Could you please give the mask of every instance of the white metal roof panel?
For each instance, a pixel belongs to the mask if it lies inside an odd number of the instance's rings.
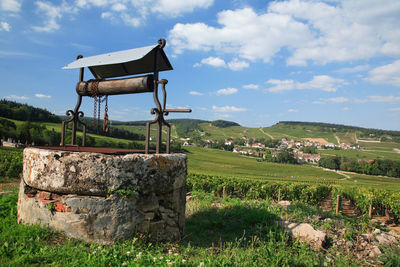
[[[154,56],[157,49],[158,45],[153,45],[139,48],[120,51],[116,52],[81,58],[64,66],[63,69],[71,69],[88,67],[96,78],[98,79],[123,76],[147,73],[155,71],[154,60]],[[158,71],[172,70],[173,69],[163,50],[159,48],[159,52],[157,56]]]

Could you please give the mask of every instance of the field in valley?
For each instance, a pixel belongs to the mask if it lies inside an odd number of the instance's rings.
[[[343,173],[323,169],[308,165],[299,165],[272,163],[263,161],[257,161],[257,158],[245,156],[229,152],[216,150],[191,147],[184,147],[188,152],[188,171],[193,173],[211,175],[225,177],[233,177],[243,179],[266,181],[278,181],[283,182],[334,185],[362,186],[386,189],[400,190],[400,178],[395,178],[374,176],[352,173],[341,174]]]

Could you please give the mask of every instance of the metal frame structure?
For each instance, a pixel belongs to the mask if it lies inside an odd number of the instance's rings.
[[[78,146],[76,143],[76,134],[79,123],[83,126],[82,139],[82,146],[85,147],[86,137],[86,124],[80,120],[84,115],[83,111],[79,111],[82,101],[82,97],[87,95],[88,88],[96,87],[97,92],[100,85],[107,78],[147,73],[152,72],[152,75],[130,78],[142,83],[140,88],[129,86],[122,90],[119,88],[113,88],[113,84],[117,85],[118,80],[106,80],[111,87],[100,92],[99,96],[104,96],[120,94],[128,94],[148,92],[152,92],[154,102],[156,107],[151,109],[150,114],[155,115],[155,119],[146,123],[146,140],[144,153],[148,154],[150,151],[150,128],[152,124],[157,124],[156,148],[155,153],[160,153],[162,140],[162,127],[167,126],[166,154],[170,153],[170,143],[171,127],[163,118],[172,112],[191,112],[191,109],[167,109],[166,106],[167,93],[165,88],[168,81],[164,79],[159,80],[159,72],[173,69],[163,50],[166,44],[165,40],[160,38],[157,45],[96,56],[83,59],[82,55],[77,55],[77,60],[64,67],[66,69],[80,68],[79,81],[76,87],[78,98],[74,110],[67,110],[66,115],[72,117],[67,120],[62,122],[61,146]],[[65,125],[72,122],[72,133],[71,144],[65,144]],[[84,67],[88,67],[96,79],[84,82]],[[163,96],[162,105],[159,99],[158,85],[161,85]],[[150,85],[149,79],[152,79],[152,84]],[[143,87],[143,83],[148,85]],[[121,81],[118,85],[121,86]]]

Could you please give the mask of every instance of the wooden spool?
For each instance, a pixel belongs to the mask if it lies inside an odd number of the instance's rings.
[[[76,87],[76,92],[81,96],[93,96],[94,94],[99,95],[111,95],[130,94],[150,92],[154,92],[154,84],[153,75],[148,75],[144,76],[130,78],[109,80],[96,80],[85,82],[83,81],[78,83]]]

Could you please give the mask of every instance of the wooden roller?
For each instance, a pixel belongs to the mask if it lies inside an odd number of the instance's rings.
[[[76,89],[77,93],[81,96],[108,95],[131,94],[139,93],[152,92],[154,91],[154,86],[153,75],[148,75],[144,76],[123,79],[105,80],[93,80],[85,82],[78,82]]]

